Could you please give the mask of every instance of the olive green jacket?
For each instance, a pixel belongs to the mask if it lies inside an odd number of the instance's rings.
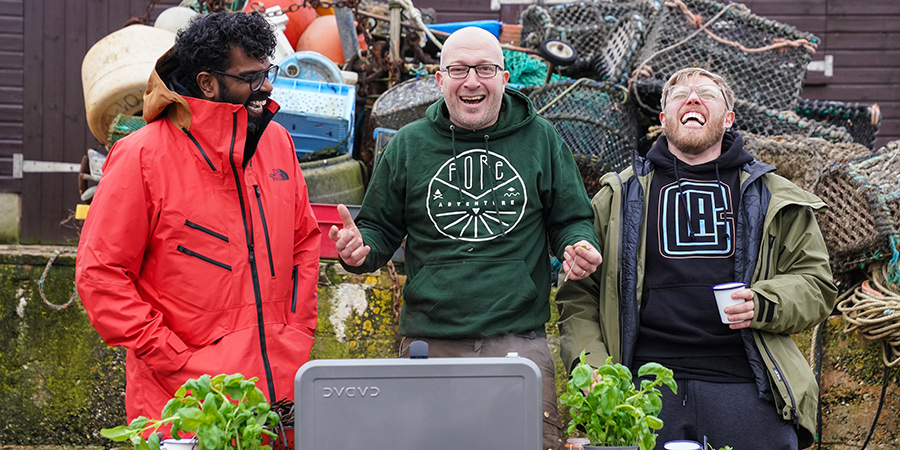
[[[735,280],[750,280],[750,288],[756,295],[755,315],[749,328],[742,331],[747,352],[761,396],[772,399],[783,418],[797,424],[801,447],[812,445],[815,433],[818,386],[810,367],[790,335],[813,327],[827,318],[832,311],[836,296],[826,247],[815,217],[814,210],[826,207],[823,201],[772,172],[774,167],[755,161],[742,166],[740,212],[737,225],[735,260]],[[610,173],[602,177],[600,190],[592,201],[595,217],[595,229],[602,247],[603,263],[590,278],[562,283],[557,295],[562,361],[570,368],[583,350],[588,353],[586,361],[595,367],[603,364],[609,355],[615,361],[630,365],[637,334],[645,260],[647,199],[653,174],[652,162],[641,159],[620,174]]]

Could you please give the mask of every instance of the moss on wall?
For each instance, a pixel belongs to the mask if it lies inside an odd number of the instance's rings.
[[[44,266],[1,266],[0,271],[0,425],[0,443],[31,445],[41,444],[80,445],[98,444],[104,441],[96,432],[99,428],[120,424],[124,415],[123,391],[124,387],[124,352],[107,347],[91,326],[80,303],[75,301],[67,308],[60,310],[53,309],[42,301],[38,285]],[[71,261],[60,260],[48,274],[43,285],[47,300],[55,304],[65,304],[72,294],[74,271]]]
[[[110,446],[110,442],[97,435],[98,429],[124,424],[124,350],[107,346],[92,328],[79,301],[62,310],[51,309],[40,297],[38,283],[49,255],[0,255],[0,444],[11,445]],[[395,292],[404,282],[404,276],[392,277],[386,268],[373,275],[354,275],[343,272],[335,262],[322,261],[319,280],[319,318],[312,358],[379,358],[396,356],[398,340],[395,330]],[[859,340],[855,334],[843,332],[845,321],[834,315],[823,328],[823,449],[859,448],[866,436],[874,418],[881,386],[883,367],[880,344]],[[872,444],[873,448],[900,448],[900,417],[892,413],[900,408],[898,369],[889,373],[888,396]],[[46,297],[55,304],[65,303],[70,297],[74,275],[74,258],[61,255],[45,281]],[[551,321],[547,325],[548,339],[556,361],[558,391],[564,390],[566,375],[558,354],[557,310],[553,305]],[[809,355],[812,333],[796,334],[795,339],[804,354]]]

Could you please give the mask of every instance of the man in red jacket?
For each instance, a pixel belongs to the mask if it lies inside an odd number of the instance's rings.
[[[267,21],[257,14],[220,13],[203,16],[179,33],[175,46],[158,60],[145,92],[143,115],[149,124],[116,143],[111,150],[79,242],[76,275],[78,291],[92,324],[109,345],[126,347],[126,408],[129,421],[137,416],[158,417],[165,403],[186,380],[205,374],[234,373],[260,378],[258,385],[272,402],[293,397],[293,379],[298,367],[309,359],[316,323],[316,296],[320,234],[289,133],[271,120],[279,106],[269,98],[278,68],[269,62],[277,42]]]

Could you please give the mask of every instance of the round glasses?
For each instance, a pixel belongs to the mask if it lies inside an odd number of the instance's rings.
[[[721,93],[721,89],[716,85],[702,85],[698,86],[676,85],[670,87],[668,93],[668,99],[674,101],[681,101],[686,99],[690,96],[691,92],[695,92],[698,94],[699,98],[705,101],[709,101],[717,99]]]
[[[254,73],[247,77],[235,75],[224,71],[213,70],[210,72],[231,77],[248,83],[252,92],[258,91],[263,85],[266,79],[273,83],[274,83],[277,77],[277,74],[279,67],[278,65],[270,65],[268,68]]]
[[[443,70],[450,78],[457,79],[467,78],[470,69],[475,69],[476,75],[480,78],[491,78],[495,76],[499,70],[504,70],[499,65],[493,64],[481,64],[477,65],[452,65],[446,66]]]

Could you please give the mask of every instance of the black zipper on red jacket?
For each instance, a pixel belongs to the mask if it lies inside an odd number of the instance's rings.
[[[268,259],[270,270],[271,277],[275,278],[274,268],[269,235],[266,222],[263,206],[261,199],[261,191],[258,185],[254,185],[254,189],[256,194],[258,205],[261,217],[261,221],[263,228],[265,238],[266,242],[266,247],[268,254]]]
[[[177,245],[177,251],[196,258],[227,270],[232,271],[231,266],[198,253],[186,248],[181,245]]]
[[[217,171],[217,170],[209,158],[196,139],[190,132],[187,128],[182,128],[183,132],[187,135],[194,144],[199,151],[210,167],[213,172]]]
[[[248,222],[246,205],[245,205],[241,180],[238,174],[238,168],[235,164],[234,159],[234,148],[237,126],[237,114],[233,113],[232,135],[229,153],[229,159],[232,169],[235,181],[239,199],[246,240],[248,247],[248,256],[254,293],[257,316],[257,325],[260,342],[260,348],[267,381],[269,397],[269,402],[274,402],[278,400],[275,394],[274,385],[274,380],[271,369],[271,365],[267,353],[267,348],[263,315],[261,292],[258,272],[255,259],[253,238],[253,234]]]

